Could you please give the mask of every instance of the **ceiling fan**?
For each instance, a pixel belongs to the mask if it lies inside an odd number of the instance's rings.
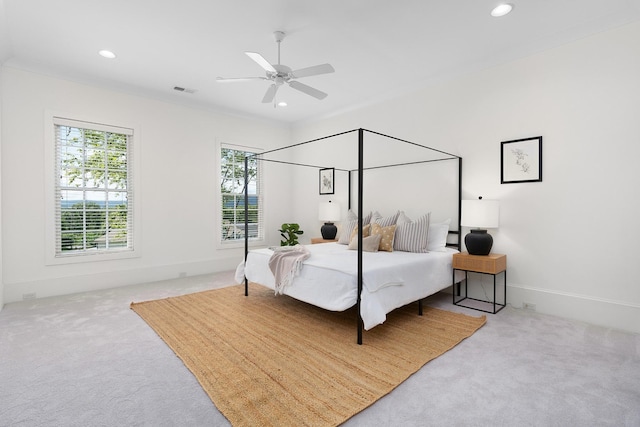
[[[226,78],[217,77],[217,82],[237,82],[255,80],[266,80],[272,82],[262,99],[262,103],[271,103],[274,99],[279,87],[286,83],[292,88],[311,96],[320,100],[324,99],[328,94],[298,81],[299,78],[323,74],[332,73],[336,70],[328,63],[295,70],[293,70],[289,67],[280,63],[280,43],[285,38],[285,33],[281,31],[274,31],[275,40],[278,45],[278,64],[270,64],[263,56],[255,52],[246,52],[244,53],[264,69],[266,76],[262,77]]]

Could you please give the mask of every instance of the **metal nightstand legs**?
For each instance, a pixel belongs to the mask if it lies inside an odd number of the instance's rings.
[[[456,301],[455,273],[457,269],[453,268],[453,280],[454,284],[453,295],[453,304],[459,306],[476,310],[493,314],[495,314],[501,310],[506,306],[506,269],[502,272],[504,277],[503,286],[503,303],[501,304],[496,302],[496,276],[501,273],[496,274],[479,272],[472,272],[478,274],[488,274],[493,276],[493,301],[489,301],[468,297],[468,270],[462,270],[465,272],[464,287],[465,289],[464,296]],[[488,310],[473,306],[461,304],[464,300],[470,300],[479,302],[485,304],[489,304],[493,306],[493,310]],[[461,291],[461,285],[456,288]]]

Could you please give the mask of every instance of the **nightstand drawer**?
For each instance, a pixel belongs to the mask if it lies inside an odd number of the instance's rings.
[[[453,268],[468,271],[492,274],[496,274],[506,270],[506,255],[498,254],[490,254],[485,256],[473,255],[466,253],[453,254]]]

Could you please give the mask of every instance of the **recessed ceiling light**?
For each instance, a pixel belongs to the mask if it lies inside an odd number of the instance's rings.
[[[500,17],[506,15],[512,11],[513,7],[513,5],[509,4],[503,4],[496,6],[491,12],[491,16],[496,17]]]
[[[284,101],[279,101],[277,105],[281,107],[286,107],[288,104]]]
[[[105,58],[112,59],[116,58],[116,54],[111,51],[107,50],[101,50],[97,53],[103,57]]]

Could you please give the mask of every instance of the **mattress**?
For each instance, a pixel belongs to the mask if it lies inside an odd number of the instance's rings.
[[[363,252],[363,288],[361,298],[361,316],[366,330],[370,329],[386,320],[386,314],[397,308],[426,297],[452,285],[452,256],[457,250],[446,248],[443,252],[413,253],[400,251],[388,252]],[[348,249],[347,245],[335,243],[326,243],[306,246],[311,254],[305,262],[292,284],[284,289],[283,293],[297,299],[328,310],[343,311],[355,305],[357,301],[357,251]],[[240,283],[244,278],[275,290],[275,279],[267,263],[273,252],[270,248],[249,250],[246,262],[239,265],[236,274],[236,280]]]

